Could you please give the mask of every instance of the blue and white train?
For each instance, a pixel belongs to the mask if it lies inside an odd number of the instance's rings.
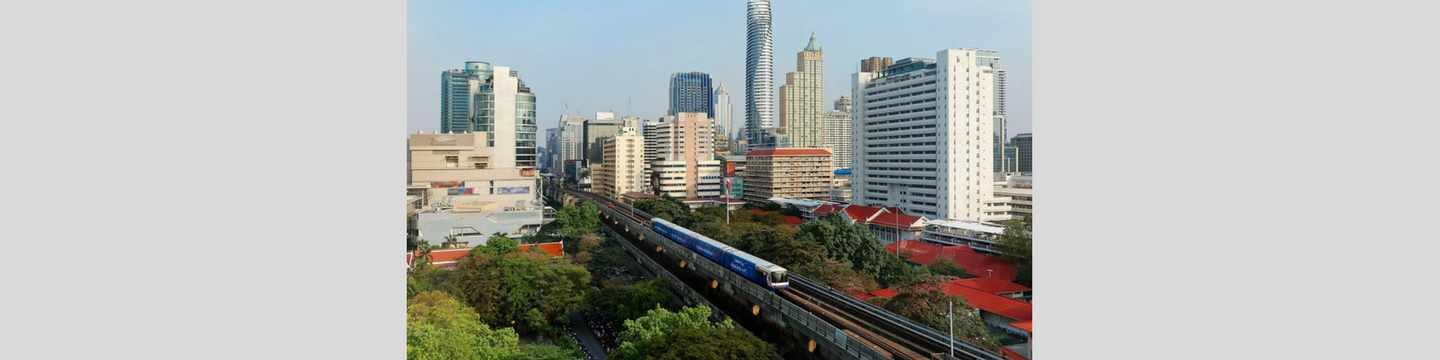
[[[725,267],[732,272],[743,277],[753,283],[772,289],[781,289],[789,286],[787,270],[780,266],[769,262],[679,226],[657,217],[651,219],[652,229],[657,233],[690,250],[712,261]]]

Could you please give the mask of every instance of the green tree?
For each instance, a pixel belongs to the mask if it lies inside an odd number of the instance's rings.
[[[962,298],[949,296],[938,290],[938,284],[930,283],[903,289],[893,298],[887,301],[880,301],[882,307],[898,315],[917,321],[943,333],[947,332],[949,328],[947,313],[949,301],[954,301],[955,333],[957,339],[972,344],[995,351],[999,350],[1000,344],[997,337],[988,331],[983,321],[976,313]]]
[[[569,360],[580,359],[585,357],[583,353],[578,346],[562,346],[550,344],[525,344],[520,346],[519,350],[514,354],[507,357],[506,360]]]
[[[666,360],[722,360],[741,359],[766,360],[779,358],[773,346],[757,338],[740,328],[714,329],[683,328],[655,340],[651,348],[655,350],[647,354],[647,359]]]
[[[707,306],[685,307],[678,313],[660,308],[652,309],[644,316],[624,322],[624,329],[620,335],[621,344],[612,356],[618,359],[711,359],[774,359],[778,358],[771,346],[734,325],[733,321],[726,319],[720,322],[709,322],[711,312]]]
[[[418,360],[464,359],[468,360],[501,359],[516,353],[518,349],[518,335],[509,328],[494,330],[482,323],[471,309],[443,292],[430,291],[418,294],[410,300],[407,306],[407,359]]]
[[[661,198],[655,199],[649,199],[637,201],[634,207],[651,215],[671,222],[681,226],[688,227],[692,221],[688,206],[677,199],[662,194]]]
[[[1027,216],[1020,219],[1007,221],[1004,233],[999,244],[999,248],[1003,254],[1003,258],[1016,265],[1018,274],[1018,282],[1027,285],[1031,283],[1032,263],[1032,218]]]
[[[519,241],[511,238],[507,235],[503,233],[498,232],[493,234],[486,240],[486,244],[476,247],[471,250],[472,254],[476,252],[484,252],[493,255],[500,255],[514,252],[518,249]]]
[[[958,266],[952,261],[945,259],[937,259],[937,261],[927,266],[928,271],[932,274],[939,275],[962,277],[962,278],[971,276],[962,268]]]
[[[554,325],[563,323],[564,317],[577,310],[583,305],[589,289],[591,278],[590,274],[584,267],[562,260],[534,253],[512,252],[499,255],[477,252],[459,265],[456,276],[457,287],[484,322],[497,326],[514,325],[522,333],[535,333],[545,335],[557,335],[560,329]]]
[[[827,258],[819,262],[797,266],[793,268],[786,267],[793,272],[823,283],[835,289],[869,292],[879,288],[878,284],[873,277],[857,272],[846,262]]]
[[[659,279],[651,279],[628,285],[605,288],[596,293],[592,302],[594,308],[619,320],[625,320],[634,319],[645,315],[649,310],[669,304],[673,301],[673,296]]]

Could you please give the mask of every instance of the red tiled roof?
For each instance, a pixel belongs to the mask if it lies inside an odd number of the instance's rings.
[[[1011,323],[1010,325],[1016,328],[1023,330],[1028,333],[1033,333],[1033,320],[1026,320],[1028,321],[1023,321]]]
[[[783,218],[786,223],[791,225],[798,226],[803,224],[804,220],[799,217],[791,215],[785,215]]]
[[[1008,348],[1002,347],[1001,350],[1003,355],[1006,360],[1027,360],[1029,359],[1020,354]]]
[[[981,291],[950,282],[940,285],[941,290],[948,295],[961,297],[971,306],[987,312],[1002,316],[1018,322],[1028,321],[1032,320],[1032,305],[1025,302]]]
[[[1006,280],[1013,279],[1016,273],[1014,265],[995,257],[975,252],[968,246],[947,246],[913,240],[903,240],[897,243],[892,243],[885,246],[886,252],[895,253],[898,244],[900,254],[906,257],[910,262],[922,265],[929,265],[941,259],[948,259],[971,275],[979,277],[990,277]]]
[[[998,295],[1020,292],[1029,291],[1029,288],[1020,284],[1014,283],[1002,278],[994,277],[985,278],[982,273],[982,277],[955,280],[951,283]]]
[[[879,289],[872,292],[870,294],[875,297],[888,298],[892,298],[897,295],[897,291],[892,289],[886,288],[884,289]]]
[[[843,209],[844,205],[830,204],[823,204],[811,212],[818,218],[824,217],[838,212]]]
[[[564,255],[563,248],[563,242],[557,242],[529,244],[521,244],[518,249],[521,251],[530,251],[531,248],[538,247],[543,252],[553,257],[561,257]]]
[[[865,223],[869,221],[869,219],[884,209],[880,208],[857,205],[848,205],[844,210],[846,214],[853,221]]]
[[[751,157],[763,157],[786,156],[830,156],[831,152],[827,149],[821,148],[776,148],[772,149],[761,149],[749,151],[746,155],[747,159]]]
[[[899,213],[898,217],[896,216],[897,212],[891,211],[886,211],[886,213],[880,215],[870,222],[872,224],[892,227],[899,226],[914,228],[923,228],[924,224],[919,224],[921,217],[906,215]]]

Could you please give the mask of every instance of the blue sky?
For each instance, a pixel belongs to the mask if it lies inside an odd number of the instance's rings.
[[[651,119],[665,114],[669,76],[672,72],[705,71],[730,90],[736,126],[744,123],[745,0],[684,0],[577,1],[565,0],[494,1],[410,0],[407,5],[408,57],[408,132],[437,130],[439,123],[440,72],[462,67],[465,60],[479,60],[513,68],[537,94],[540,129],[554,128],[563,112],[591,117],[599,110]],[[955,47],[991,48],[1000,51],[1009,75],[1010,134],[1031,130],[1031,5],[1029,1],[982,0],[870,1],[835,0],[774,0],[773,17],[776,87],[783,83],[784,74],[795,69],[795,53],[802,49],[813,31],[824,49],[826,103],[849,93],[850,79],[863,57],[876,56],[933,58],[939,49]]]

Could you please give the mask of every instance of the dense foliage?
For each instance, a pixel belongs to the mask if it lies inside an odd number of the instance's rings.
[[[503,359],[518,352],[518,336],[513,330],[506,328],[494,330],[480,321],[477,315],[468,307],[443,292],[427,291],[410,298],[407,308],[407,359],[418,360],[473,359]]]
[[[626,320],[633,319],[643,316],[650,310],[667,305],[674,301],[674,297],[660,280],[652,279],[631,284],[604,288],[595,294],[592,304],[596,310],[600,311],[619,320]]]
[[[1032,264],[1032,217],[1025,217],[1007,222],[999,246],[1005,259],[1015,264],[1017,268],[1017,282],[1027,285],[1031,284]]]
[[[709,322],[711,313],[708,307],[699,306],[685,308],[676,313],[662,308],[652,309],[643,316],[624,322],[624,329],[621,333],[622,344],[611,356],[617,359],[778,359],[773,347],[738,327],[729,319],[719,322]]]
[[[998,351],[1000,344],[998,339],[986,329],[983,319],[962,298],[948,296],[938,289],[937,284],[930,283],[907,288],[899,292],[894,298],[888,299],[878,298],[873,300],[889,311],[924,324],[943,333],[948,332],[950,323],[947,314],[951,300],[954,305],[954,333],[956,338],[975,345],[985,347],[993,351]]]
[[[522,333],[536,333],[544,335],[559,335],[559,328],[552,324],[562,323],[565,316],[579,309],[582,305],[589,289],[591,280],[589,272],[583,267],[572,264],[562,259],[553,259],[541,254],[514,252],[494,254],[484,251],[477,251],[461,262],[453,275],[461,296],[471,305],[482,320],[490,324],[513,324]]]

